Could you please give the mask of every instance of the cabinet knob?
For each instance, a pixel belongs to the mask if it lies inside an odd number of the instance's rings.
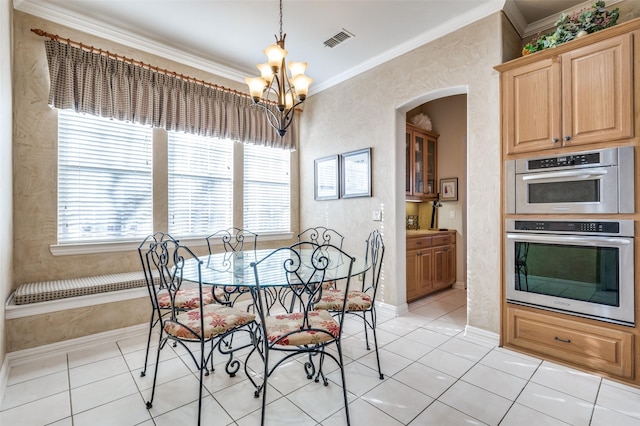
[[[566,141],[569,141],[571,138],[571,136],[567,136],[569,135],[565,136],[563,139]]]
[[[555,143],[559,142],[559,139],[558,138],[554,138],[553,137],[552,142]]]

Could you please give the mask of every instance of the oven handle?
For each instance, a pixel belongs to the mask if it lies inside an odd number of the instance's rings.
[[[628,245],[632,243],[632,238],[601,237],[578,236],[566,235],[558,236],[522,234],[514,233],[507,233],[507,239],[512,240],[516,240],[539,242],[545,242],[558,243],[560,244],[570,242],[578,242],[585,245],[596,246],[600,246],[604,243],[607,243],[617,245]]]
[[[533,180],[555,179],[556,178],[572,177],[580,179],[586,179],[592,177],[598,177],[603,176],[607,174],[606,170],[593,171],[577,170],[568,170],[570,171],[549,172],[545,172],[537,173],[533,174],[523,175],[522,180],[526,181]]]

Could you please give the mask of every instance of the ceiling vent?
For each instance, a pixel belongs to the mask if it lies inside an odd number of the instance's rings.
[[[324,42],[324,46],[332,48],[335,47],[340,44],[353,37],[355,37],[354,35],[343,28],[342,30]]]

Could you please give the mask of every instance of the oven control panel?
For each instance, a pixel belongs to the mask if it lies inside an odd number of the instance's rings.
[[[599,165],[601,161],[599,152],[595,152],[591,153],[588,153],[542,158],[528,160],[527,165],[528,170],[550,169],[555,168],[571,166]]]
[[[616,221],[611,222],[593,221],[538,221],[516,220],[514,230],[521,231],[548,231],[576,233],[597,233],[618,234],[620,231],[620,224]]]

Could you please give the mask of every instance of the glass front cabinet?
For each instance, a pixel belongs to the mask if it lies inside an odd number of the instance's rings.
[[[426,200],[435,198],[437,191],[436,158],[436,152],[437,142],[439,135],[435,133],[419,128],[407,123],[406,130],[406,199],[415,201]]]

